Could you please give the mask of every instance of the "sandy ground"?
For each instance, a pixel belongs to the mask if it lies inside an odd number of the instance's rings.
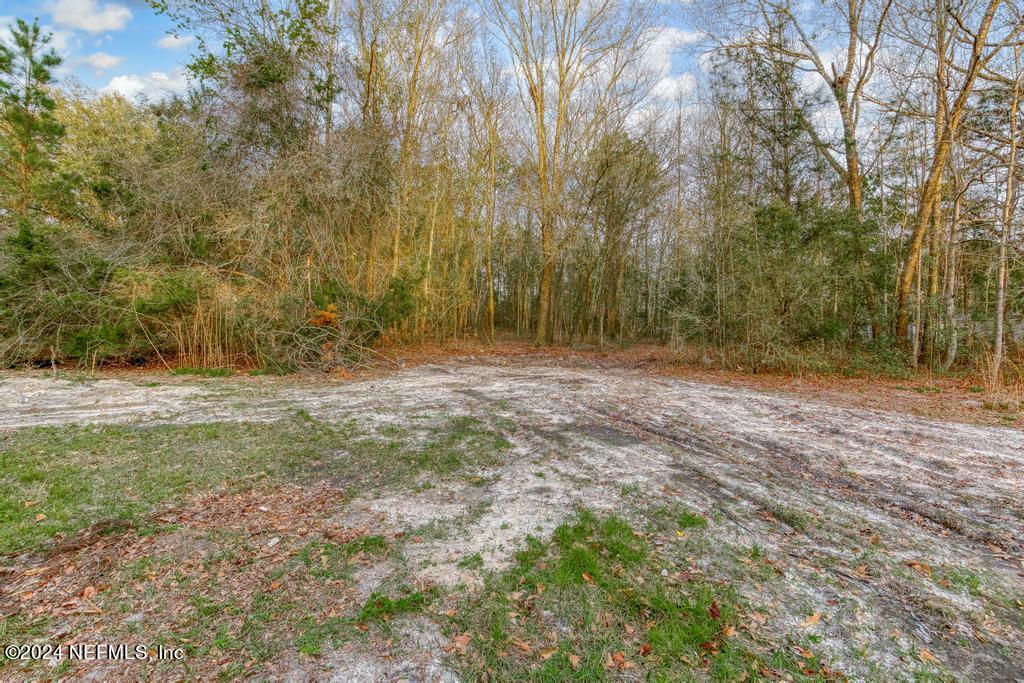
[[[501,568],[527,533],[548,533],[580,503],[596,509],[620,509],[637,492],[655,502],[677,501],[707,515],[722,549],[761,545],[779,566],[781,579],[765,583],[752,576],[736,578],[743,595],[769,615],[768,629],[780,635],[803,632],[807,614],[822,615],[813,631],[834,667],[855,679],[911,679],[924,649],[954,675],[967,680],[1022,680],[1024,672],[1024,432],[1015,429],[935,421],[902,413],[832,405],[820,401],[615,369],[526,358],[487,363],[455,359],[360,381],[261,379],[120,378],[76,381],[21,374],[5,375],[0,382],[0,429],[69,423],[139,423],[277,419],[301,408],[315,417],[403,424],[421,415],[496,415],[516,422],[512,453],[504,465],[481,473],[490,483],[484,486],[454,479],[420,492],[377,490],[353,501],[344,515],[396,532],[434,523],[458,525],[460,532],[414,545],[410,559],[418,577],[445,585],[472,584],[479,576],[458,567],[459,559],[479,551],[487,568]],[[346,653],[333,666],[337,681],[408,676],[410,657],[432,678],[449,676],[440,663],[436,635],[413,628],[402,658],[387,663]],[[949,583],[950,572],[977,577],[980,589],[967,591]],[[715,547],[703,561],[714,571]]]

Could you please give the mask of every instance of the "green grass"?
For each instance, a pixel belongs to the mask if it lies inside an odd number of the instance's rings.
[[[225,377],[232,376],[235,371],[231,368],[226,368],[222,367],[218,368],[186,367],[179,367],[170,371],[175,375],[211,377]]]
[[[933,576],[940,584],[953,590],[975,596],[979,595],[981,587],[981,580],[979,576],[973,572],[964,568],[950,567],[941,570]]]
[[[357,621],[361,624],[376,622],[384,622],[400,616],[418,613],[430,604],[434,597],[434,591],[422,591],[414,590],[408,586],[401,586],[398,590],[398,594],[394,596],[373,592],[358,614]]]
[[[599,516],[584,510],[569,522],[560,526],[547,543],[531,536],[507,572],[487,574],[483,590],[468,597],[450,625],[451,634],[469,634],[466,653],[456,655],[454,663],[465,679],[526,680],[602,680],[624,675],[651,680],[684,680],[699,679],[736,680],[745,675],[757,678],[763,666],[799,672],[794,657],[783,650],[760,654],[734,630],[740,625],[740,601],[734,589],[725,583],[681,575],[655,553],[647,539],[618,516]]]
[[[643,510],[644,516],[650,520],[653,528],[659,531],[686,530],[686,529],[703,528],[707,527],[707,518],[700,514],[694,512],[679,504],[674,504],[666,506],[657,506],[649,507]]]
[[[381,536],[364,536],[342,544],[319,541],[315,541],[305,546],[299,554],[298,559],[313,576],[330,580],[351,578],[350,563],[356,555],[383,556],[388,552],[388,542]]]
[[[462,558],[458,563],[458,567],[474,570],[478,570],[483,568],[483,559],[479,552],[469,555]]]
[[[768,505],[768,510],[775,518],[798,531],[806,531],[811,525],[813,521],[812,516],[804,511],[782,503],[777,503],[773,502]]]
[[[463,417],[449,418],[426,430],[424,437],[413,442],[409,437],[387,439],[362,434],[354,423],[333,424],[315,419],[305,412],[274,423],[217,423],[188,425],[79,427],[75,426],[25,428],[0,435],[0,556],[40,547],[58,535],[70,535],[102,520],[118,520],[144,526],[147,513],[226,483],[240,489],[285,480],[335,479],[340,487],[364,488],[371,484],[386,485],[400,482],[423,471],[445,476],[466,467],[494,465],[509,446],[503,436],[478,419]]]

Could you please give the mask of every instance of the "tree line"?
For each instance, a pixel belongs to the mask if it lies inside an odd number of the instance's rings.
[[[1017,378],[1024,304],[1019,198],[1021,125],[1021,13],[1008,0],[836,0],[807,4],[773,0],[666,5],[641,0],[153,0],[181,34],[196,35],[189,91],[142,103],[53,80],[60,61],[37,22],[17,21],[0,50],[0,359],[4,364],[137,362],[288,369],[346,364],[383,342],[514,335],[541,343],[605,345],[643,339],[698,349],[711,362],[758,368],[837,368],[854,372],[972,369]],[[664,62],[671,51],[684,76]]]

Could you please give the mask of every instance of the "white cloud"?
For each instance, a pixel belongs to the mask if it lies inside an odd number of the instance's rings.
[[[165,49],[176,50],[188,45],[193,41],[193,36],[189,35],[184,36],[168,35],[160,39],[157,43],[158,46]]]
[[[116,67],[123,61],[123,57],[116,56],[103,52],[97,52],[83,58],[81,62],[93,68],[98,73]]]
[[[72,32],[59,29],[44,23],[41,27],[42,35],[50,35],[50,41],[48,45],[60,54],[66,54],[72,46],[72,42],[77,46],[79,42]],[[10,41],[10,31],[16,22],[16,17],[9,15],[0,16],[0,40]]]
[[[656,34],[651,41],[644,57],[646,63],[649,68],[660,76],[667,76],[672,70],[675,55],[682,46],[698,42],[702,36],[701,32],[683,30],[676,27],[662,26],[655,29]]]
[[[164,96],[184,92],[188,84],[187,74],[184,69],[180,68],[171,73],[159,72],[152,72],[147,75],[139,75],[135,74],[116,76],[105,86],[99,90],[103,94],[118,93],[129,99],[159,99]]]
[[[78,29],[93,33],[122,30],[132,18],[132,13],[126,6],[114,3],[106,3],[101,6],[97,0],[55,0],[45,7],[57,25],[74,29]]]
[[[686,95],[692,92],[696,86],[696,79],[691,73],[681,73],[673,76],[671,75],[665,76],[658,80],[652,90],[652,95],[656,98],[669,100]]]
[[[651,40],[644,57],[645,68],[656,80],[651,94],[657,99],[673,99],[680,95],[684,95],[692,91],[696,84],[694,76],[689,73],[674,73],[675,56],[682,46],[697,42],[703,37],[700,32],[683,30],[676,27],[662,26],[655,29],[657,33]]]

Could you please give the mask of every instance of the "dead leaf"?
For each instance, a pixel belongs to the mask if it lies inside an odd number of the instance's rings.
[[[594,581],[592,577],[589,573],[584,571],[583,573],[582,571],[582,578],[588,583],[594,583]]]
[[[520,640],[513,640],[514,645],[528,655],[532,652],[531,646],[527,642]]]
[[[283,584],[279,581],[274,581],[269,585],[269,590],[272,591],[276,590]]]
[[[713,620],[720,620],[720,610],[717,602],[713,600],[709,608],[709,614]]]
[[[539,655],[542,660],[548,660],[558,652],[558,648],[551,648],[539,652]]]
[[[571,665],[574,670],[578,670],[580,663],[580,657],[574,654],[569,654],[569,660]]]
[[[35,516],[35,520],[38,521],[42,521],[46,519],[46,515],[41,513]]]
[[[33,507],[38,504],[38,502],[34,500],[28,500],[24,501],[24,508],[29,508]]]
[[[933,570],[928,564],[915,561],[907,562],[907,567],[908,566],[923,576],[931,577]]]
[[[643,643],[640,648],[640,652],[641,656],[646,656],[651,653],[652,649],[652,645],[649,643]]]
[[[632,635],[631,636],[635,634],[635,628],[630,625],[628,623],[624,625],[624,628],[628,635]]]
[[[97,594],[97,589],[92,586],[87,586],[82,593],[82,597],[85,599],[89,599]]]
[[[919,648],[917,655],[919,660],[924,663],[937,664],[939,663],[939,660],[928,650],[924,648]]]
[[[471,639],[471,635],[468,632],[458,635],[453,638],[453,644],[460,654],[465,654]]]
[[[821,618],[820,613],[816,612],[804,619],[801,625],[803,628],[807,628],[816,625],[820,622]]]

